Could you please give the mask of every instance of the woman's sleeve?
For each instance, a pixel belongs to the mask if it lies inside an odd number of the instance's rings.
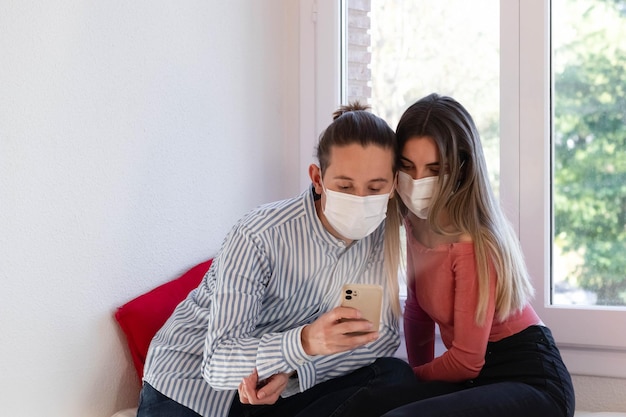
[[[455,286],[454,295],[454,308],[452,340],[448,350],[431,362],[413,369],[417,376],[423,380],[433,380],[455,382],[465,381],[477,377],[484,364],[486,349],[491,330],[495,308],[495,294],[496,278],[494,269],[490,263],[489,298],[486,317],[483,325],[479,326],[475,320],[475,314],[478,302],[478,281],[474,251],[457,255],[453,263],[453,270]]]
[[[422,365],[433,360],[434,356],[434,335],[435,323],[431,318],[420,306],[418,302],[417,297],[414,273],[414,260],[409,250],[407,256],[407,299],[405,305],[403,317],[403,325],[408,359],[411,367]]]

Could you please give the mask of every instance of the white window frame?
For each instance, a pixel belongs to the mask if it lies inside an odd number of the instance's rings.
[[[307,167],[316,160],[312,155],[319,136],[332,120],[332,114],[340,104],[341,96],[341,75],[343,70],[341,62],[342,35],[341,14],[341,1],[333,0],[300,0],[300,166],[300,176],[301,190],[311,182],[307,174]]]
[[[504,209],[517,231],[537,293],[533,304],[539,315],[552,330],[568,367],[573,374],[626,378],[626,311],[618,308],[550,306],[551,242],[551,143],[551,101],[552,92],[550,62],[550,0],[501,0],[501,85],[501,150],[500,195]],[[312,150],[320,133],[331,120],[330,116],[340,103],[342,66],[340,61],[341,33],[341,17],[340,2],[333,0],[301,0],[300,115],[301,137],[301,173],[313,161]],[[310,181],[304,174],[300,179],[304,187]]]
[[[550,0],[501,0],[501,43],[502,58],[501,71],[502,131],[501,146],[501,193],[505,207],[511,210],[537,294],[533,304],[539,315],[552,330],[566,362],[572,372],[578,374],[626,378],[626,312],[623,308],[555,306],[550,305],[551,247],[552,223],[551,200],[551,167],[552,159],[551,132],[551,99],[553,91],[551,81]]]

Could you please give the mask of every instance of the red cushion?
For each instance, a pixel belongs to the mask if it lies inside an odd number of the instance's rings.
[[[140,380],[143,375],[143,368],[150,343],[155,334],[163,325],[170,316],[175,308],[193,289],[197,287],[208,270],[212,262],[212,258],[195,266],[179,277],[155,288],[148,292],[133,299],[117,309],[115,313],[115,317],[125,335],[136,370]]]

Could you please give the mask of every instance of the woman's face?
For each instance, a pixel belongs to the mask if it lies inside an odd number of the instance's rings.
[[[342,146],[332,146],[330,152],[329,163],[322,179],[319,167],[314,166],[311,176],[316,192],[322,196],[322,206],[324,206],[324,195],[322,185],[330,190],[359,196],[364,196],[391,193],[394,181],[393,164],[394,157],[392,149],[385,149],[376,145],[369,145],[365,147],[357,144]]]
[[[415,180],[439,175],[441,168],[439,154],[435,142],[430,136],[416,137],[411,138],[405,142],[404,146],[401,152],[400,170],[410,175]]]

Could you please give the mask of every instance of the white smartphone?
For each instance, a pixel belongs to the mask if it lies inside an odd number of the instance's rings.
[[[373,326],[372,331],[378,331],[381,319],[381,315],[383,295],[383,289],[381,285],[359,284],[346,284],[342,287],[341,294],[341,306],[350,307],[357,309],[361,312],[363,318],[371,322]]]

